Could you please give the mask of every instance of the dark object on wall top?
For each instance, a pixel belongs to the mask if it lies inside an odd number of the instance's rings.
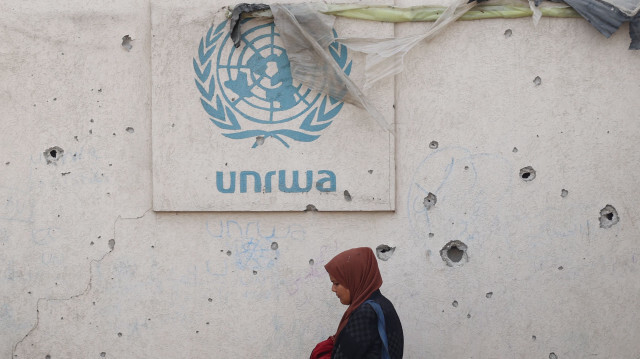
[[[263,4],[256,4],[240,3],[242,4],[235,5],[231,14],[230,21],[230,36],[236,48],[240,46],[241,31],[240,30],[240,18],[242,14],[251,12],[268,10],[270,9],[269,5]]]

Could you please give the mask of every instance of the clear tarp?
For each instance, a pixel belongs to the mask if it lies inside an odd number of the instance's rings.
[[[386,131],[393,132],[392,127],[378,110],[366,97],[359,88],[342,70],[332,58],[326,50],[333,39],[333,32],[332,32],[334,17],[321,13],[308,4],[291,4],[287,5],[275,4],[271,7],[275,22],[280,31],[280,37],[287,51],[290,63],[292,76],[297,80],[311,88],[329,95],[340,100],[351,103],[366,110]]]
[[[335,17],[321,13],[327,9],[325,4],[301,4],[271,4],[274,21],[280,30],[280,35],[287,52],[291,66],[292,77],[309,87],[343,101],[353,104],[366,110],[382,127],[391,132],[392,128],[375,106],[366,97],[362,91],[338,66],[326,50],[329,44],[334,41],[332,29]],[[426,33],[400,38],[341,38],[335,39],[353,50],[362,52],[367,54],[365,68],[365,88],[370,87],[372,83],[401,72],[403,68],[403,57],[412,48],[421,41],[434,37],[448,25],[476,5],[475,1],[469,4],[466,0],[456,0],[444,12]]]
[[[353,104],[364,109],[385,129],[392,132],[392,128],[375,106],[367,98],[363,92],[342,70],[329,55],[328,47],[333,41],[337,41],[352,49],[366,54],[364,90],[368,88],[375,82],[403,71],[403,56],[420,42],[433,38],[451,23],[459,19],[469,20],[478,18],[497,17],[513,18],[531,15],[536,25],[541,16],[569,17],[577,16],[576,12],[586,19],[603,34],[608,37],[625,22],[630,22],[631,49],[640,49],[640,0],[565,0],[561,4],[543,3],[538,0],[492,0],[479,5],[476,1],[454,0],[448,7],[433,10],[434,7],[417,7],[405,9],[379,5],[309,3],[293,4],[273,4],[269,6],[290,61],[292,77],[310,88],[328,94],[336,99]],[[342,37],[334,39],[333,30],[334,16],[330,14],[382,21],[435,21],[428,31],[413,36],[394,38],[358,38]],[[241,15],[234,10],[235,22]]]

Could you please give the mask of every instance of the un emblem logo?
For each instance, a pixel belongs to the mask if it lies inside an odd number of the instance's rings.
[[[259,24],[250,28],[243,19],[243,31],[240,48],[235,48],[229,36],[227,21],[210,28],[205,36],[200,40],[197,56],[193,58],[196,86],[200,94],[201,105],[213,124],[222,130],[222,134],[230,139],[263,139],[269,137],[275,138],[289,149],[289,141],[310,142],[319,138],[320,132],[330,125],[343,106],[343,102],[312,90],[294,80],[291,75],[290,66],[286,51],[282,46],[274,23]],[[346,75],[350,75],[352,62],[348,60],[347,48],[334,41],[329,47],[330,54]],[[260,144],[255,140],[253,148]]]

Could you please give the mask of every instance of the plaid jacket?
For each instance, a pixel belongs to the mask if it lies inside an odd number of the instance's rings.
[[[335,342],[331,358],[334,359],[378,359],[382,358],[382,342],[379,335],[377,323],[378,321],[377,315],[371,306],[367,304],[361,304],[351,315],[347,324],[343,329]],[[404,341],[402,328],[400,320],[391,302],[377,290],[368,299],[372,300],[378,303],[381,307],[385,317],[385,323],[388,340],[390,359],[401,359],[403,355],[403,347]]]

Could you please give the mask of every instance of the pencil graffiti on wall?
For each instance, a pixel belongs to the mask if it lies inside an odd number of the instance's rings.
[[[413,175],[407,199],[410,227],[415,236],[419,238],[433,237],[434,233],[446,223],[446,231],[448,239],[466,241],[476,238],[478,226],[490,224],[494,226],[500,226],[500,216],[487,210],[505,199],[511,191],[513,166],[509,160],[498,154],[473,154],[469,149],[459,147],[437,149],[424,159],[417,167]]]

